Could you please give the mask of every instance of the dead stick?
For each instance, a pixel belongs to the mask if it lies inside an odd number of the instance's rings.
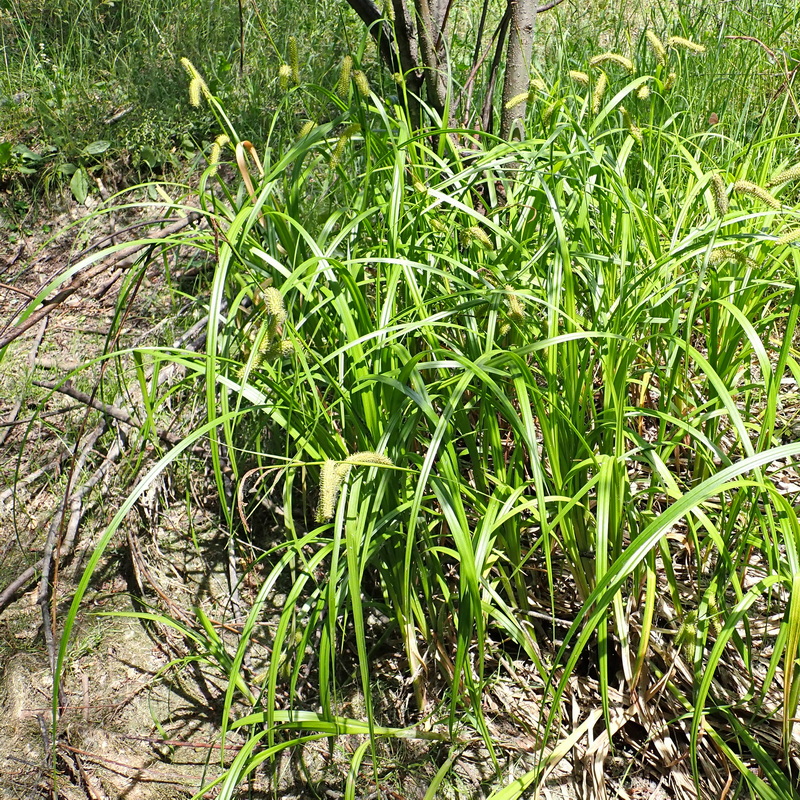
[[[197,221],[201,216],[197,213],[192,213],[150,237],[150,241],[122,249],[109,258],[79,274],[76,278],[50,298],[44,301],[43,306],[34,312],[24,321],[0,338],[0,349],[5,347],[42,319],[51,313],[53,307],[59,304],[72,295],[94,277],[110,267],[126,268],[133,265],[141,256],[143,250],[157,246],[157,240],[164,239],[178,232],[191,223]]]

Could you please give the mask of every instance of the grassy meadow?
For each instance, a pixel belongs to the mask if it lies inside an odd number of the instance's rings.
[[[95,573],[142,497],[167,477],[189,473],[215,490],[237,570],[237,625],[219,633],[233,606],[188,608],[186,619],[161,606],[121,613],[168,627],[190,643],[192,655],[160,676],[165,681],[193,660],[219,690],[219,774],[194,788],[195,797],[281,797],[275,759],[320,740],[346,749],[341,797],[406,797],[391,776],[412,743],[420,797],[530,798],[568,763],[585,778],[562,796],[625,797],[635,776],[649,775],[671,797],[797,798],[800,772],[800,531],[797,465],[800,454],[800,199],[799,12],[792,2],[602,3],[588,12],[567,2],[540,18],[524,139],[508,142],[479,130],[469,113],[454,126],[426,114],[420,130],[410,127],[402,85],[380,68],[371,41],[341,2],[298,5],[284,0],[244,5],[244,51],[235,3],[119,3],[51,4],[4,0],[0,20],[5,55],[0,160],[9,202],[46,187],[86,198],[95,176],[139,177],[91,214],[97,219],[131,205],[163,218],[196,213],[203,223],[156,244],[195,257],[203,267],[188,299],[208,318],[201,350],[147,344],[103,354],[109,379],[140,386],[142,464],[95,543],[59,626],[54,686],[70,673],[71,638]],[[453,103],[464,87],[475,8],[463,3],[453,18]],[[451,776],[470,747],[490,766],[491,778],[468,790]],[[496,701],[499,686],[524,682],[526,713]],[[167,446],[154,432],[177,414],[184,420],[182,437]],[[270,619],[264,648],[265,609],[278,591],[286,599]],[[517,735],[533,743],[519,759],[508,742]],[[156,376],[177,364],[179,379],[163,384]],[[621,756],[624,774],[610,776],[608,763]],[[101,256],[94,252],[71,269],[87,268]],[[343,710],[356,693],[361,714]]]

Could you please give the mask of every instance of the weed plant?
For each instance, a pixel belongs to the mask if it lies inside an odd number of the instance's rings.
[[[720,793],[728,769],[732,794],[796,798],[800,625],[800,531],[794,497],[781,488],[800,454],[783,393],[800,381],[795,332],[800,306],[800,243],[795,142],[784,128],[795,107],[786,92],[754,128],[733,123],[717,129],[695,124],[709,106],[682,78],[704,57],[657,29],[666,54],[660,65],[645,35],[635,42],[632,71],[617,59],[584,60],[534,88],[525,141],[510,144],[470,129],[409,129],[400,91],[393,101],[351,79],[337,92],[305,82],[292,89],[328,113],[287,146],[243,142],[222,99],[192,66],[189,73],[222,134],[191,204],[211,225],[183,240],[213,257],[205,353],[152,347],[117,356],[185,367],[187,388],[205,400],[205,422],[161,458],[130,493],[91,556],[65,622],[55,683],[64,672],[71,633],[93,571],[136,500],[194,443],[207,440],[228,528],[259,545],[263,501],[279,505],[282,537],[248,567],[257,586],[240,636],[224,641],[200,608],[194,625],[151,613],[192,641],[197,660],[226,685],[219,737],[244,733],[244,744],[218,779],[199,789],[229,799],[280,751],[320,738],[370,734],[354,751],[346,796],[352,798],[367,755],[377,771],[382,738],[437,738],[456,744],[478,734],[502,776],[482,696],[503,653],[526,660],[537,677],[540,754],[535,768],[493,793],[494,800],[512,800],[539,785],[586,732],[604,727],[607,747],[628,710],[642,726],[641,755],[668,770],[675,793]],[[393,728],[373,712],[373,655],[385,643],[401,648],[416,710]],[[266,662],[256,671],[243,666],[266,602],[279,585],[289,588]],[[572,728],[566,702],[588,660],[598,683],[598,706]],[[339,713],[352,649],[366,708],[363,720]],[[297,684],[308,673],[317,681],[314,702],[295,703]],[[145,391],[152,419],[167,412],[168,395]],[[291,102],[287,94],[272,123],[286,125]],[[368,619],[388,620],[377,634]]]

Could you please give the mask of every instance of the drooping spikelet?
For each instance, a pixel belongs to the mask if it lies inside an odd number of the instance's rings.
[[[369,82],[364,72],[360,70],[353,71],[353,80],[360,95],[364,98],[369,98],[370,94],[370,87]]]
[[[316,515],[316,522],[323,522],[334,517],[336,501],[342,483],[346,475],[337,474],[338,461],[328,459],[323,464],[320,474],[320,481],[319,500]]]
[[[670,72],[663,85],[663,90],[668,93],[674,86],[677,80],[677,74],[674,72]]]
[[[589,86],[590,80],[589,75],[583,71],[572,70],[568,72],[570,79],[583,86]]]
[[[211,167],[210,174],[214,175],[217,172],[220,160],[222,148],[231,141],[226,134],[220,134],[215,140],[212,146],[209,158],[209,163]]]
[[[316,517],[317,522],[324,522],[334,516],[337,498],[342,485],[346,479],[352,466],[380,466],[389,467],[394,464],[389,458],[381,454],[369,451],[365,451],[350,455],[343,461],[326,460],[321,470],[320,477],[320,494]]]
[[[594,114],[598,114],[602,103],[602,100],[608,85],[608,75],[603,71],[601,71],[596,81],[592,95],[592,111]]]
[[[211,96],[208,88],[202,77],[189,59],[184,57],[180,59],[180,63],[184,68],[190,78],[189,93],[189,103],[194,107],[199,107],[202,96],[208,98]]]
[[[330,161],[330,168],[335,169],[340,160],[348,141],[357,133],[359,132],[361,127],[359,123],[352,123],[346,127],[339,137]]]
[[[383,7],[383,14],[385,18],[391,22],[395,22],[395,11],[393,5],[392,0],[384,0]]]
[[[656,58],[659,65],[665,65],[667,58],[667,50],[660,38],[651,29],[647,29],[645,33],[648,43]]]
[[[723,179],[718,173],[714,173],[711,177],[710,182],[710,186],[714,200],[714,203],[717,216],[724,217],[727,213],[729,209],[729,203],[726,189],[726,185]]]
[[[294,36],[290,36],[288,41],[289,61],[289,65],[291,69],[291,74],[292,82],[296,85],[300,84],[299,59],[297,41]]]
[[[800,228],[795,228],[795,229],[788,231],[774,242],[775,246],[784,246],[800,240]]]
[[[620,111],[623,119],[623,124],[637,143],[641,145],[643,142],[643,136],[641,130],[633,121],[628,111],[624,107],[620,107]]]
[[[767,187],[772,187],[784,183],[796,180],[800,177],[800,165],[796,165],[796,166],[779,174],[767,182]]]
[[[638,100],[646,100],[650,97],[651,91],[649,84],[645,83],[638,90],[636,95]]]
[[[348,55],[343,58],[336,88],[336,94],[342,98],[346,98],[349,91],[353,62],[352,56]]]
[[[522,93],[518,94],[513,97],[504,105],[507,110],[514,108],[520,104],[528,102],[529,96],[529,92],[527,91]]]
[[[669,47],[678,47],[694,53],[706,53],[706,48],[705,46],[682,37],[676,36],[670,36],[667,42]]]
[[[756,263],[743,252],[738,251],[725,247],[717,248],[711,252],[708,258],[709,265],[718,265],[728,261],[734,261],[746,266],[756,266]]]
[[[464,238],[467,243],[472,242],[476,243],[488,250],[492,250],[494,249],[492,241],[485,231],[480,226],[476,225],[468,228],[464,231]]]
[[[292,74],[292,70],[289,64],[282,64],[279,69],[279,83],[281,91],[287,91]]]
[[[734,191],[741,193],[750,195],[760,200],[770,207],[777,210],[781,208],[781,202],[766,189],[752,182],[745,180],[738,180],[733,187]]]
[[[372,451],[362,451],[351,455],[346,458],[343,463],[349,465],[375,465],[389,467],[393,466],[392,460],[386,456]]]
[[[316,127],[316,123],[312,120],[307,120],[300,129],[298,133],[298,139],[301,139],[308,135]]]
[[[508,314],[509,318],[517,321],[521,321],[525,319],[527,315],[525,308],[512,286],[506,285],[505,289],[508,293],[507,298],[509,306],[509,310]]]
[[[545,125],[549,125],[551,119],[554,113],[560,104],[561,101],[555,101],[549,105],[543,110],[542,115],[542,121]]]
[[[590,66],[597,68],[600,65],[609,62],[615,63],[624,68],[627,72],[632,73],[635,71],[635,66],[632,60],[620,54],[609,52],[593,56],[589,62]]]
[[[266,311],[270,315],[277,326],[282,326],[286,319],[286,310],[283,296],[277,288],[271,286],[263,289],[263,300]]]

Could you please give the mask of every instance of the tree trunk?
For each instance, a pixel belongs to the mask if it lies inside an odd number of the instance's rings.
[[[507,60],[502,100],[501,129],[501,137],[508,140],[517,132],[524,136],[523,122],[527,107],[527,98],[515,103],[521,95],[528,93],[530,81],[530,68],[537,10],[534,0],[507,0],[511,16]]]
[[[417,14],[417,27],[423,67],[425,72],[426,98],[428,104],[440,117],[443,125],[447,125],[449,121],[443,118],[447,92],[446,57],[443,50],[443,56],[440,60],[437,50],[437,44],[441,44],[439,40],[441,31],[436,24],[429,0],[414,0]]]

